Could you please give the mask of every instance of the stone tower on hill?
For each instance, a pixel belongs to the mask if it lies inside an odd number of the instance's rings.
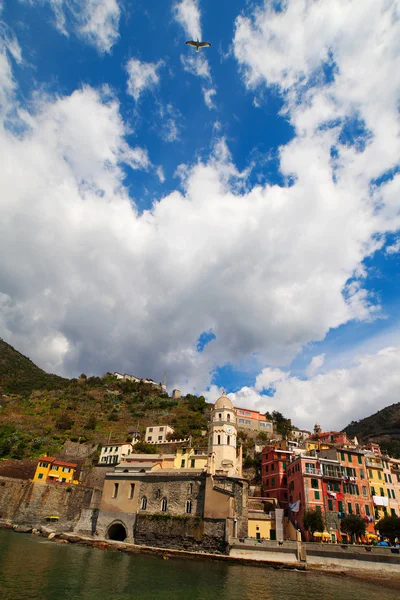
[[[242,450],[240,446],[239,451],[239,456],[237,452],[237,435],[236,416],[233,404],[223,391],[222,395],[217,400],[212,411],[211,417],[208,455],[209,453],[208,472],[213,475],[223,475],[231,477],[242,477]]]

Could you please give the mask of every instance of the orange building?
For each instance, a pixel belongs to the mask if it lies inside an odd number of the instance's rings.
[[[267,420],[265,414],[261,414],[260,412],[249,409],[238,407],[234,408],[236,415],[237,419],[236,424],[238,429],[249,429],[255,431],[262,431],[268,434],[273,434],[273,423]]]

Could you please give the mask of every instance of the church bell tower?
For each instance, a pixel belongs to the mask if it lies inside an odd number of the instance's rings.
[[[236,416],[233,404],[223,391],[221,397],[219,397],[212,409],[209,439],[209,457],[208,470],[211,474],[241,477],[241,456],[237,457],[237,437]]]

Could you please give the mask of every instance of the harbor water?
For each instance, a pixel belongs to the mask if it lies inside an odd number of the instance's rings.
[[[161,557],[102,550],[84,546],[60,544],[32,535],[20,534],[7,530],[0,530],[0,600],[163,600],[326,600],[358,600],[366,597],[370,600],[391,600],[399,597],[397,592],[346,577],[337,577],[323,574],[230,564],[214,561],[174,559],[165,560]]]

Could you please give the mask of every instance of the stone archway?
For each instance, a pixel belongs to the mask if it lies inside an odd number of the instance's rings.
[[[124,541],[128,536],[126,528],[121,522],[113,522],[109,527],[107,533],[107,538],[112,540],[119,541]]]

